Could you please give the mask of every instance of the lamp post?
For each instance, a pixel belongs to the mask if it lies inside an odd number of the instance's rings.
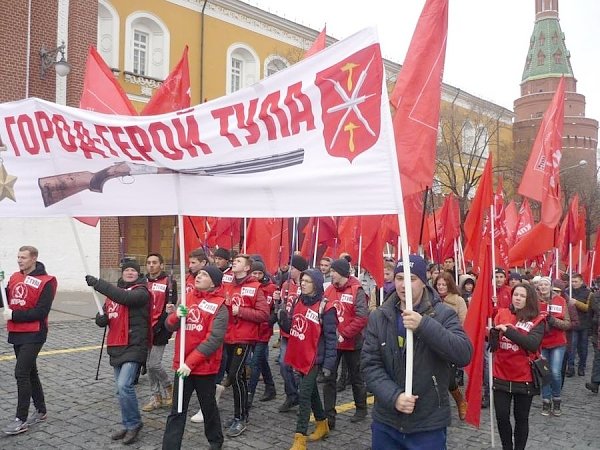
[[[54,65],[57,74],[62,77],[66,76],[70,73],[71,67],[65,58],[65,44],[63,40],[61,45],[51,50],[46,50],[43,45],[40,51],[40,77],[44,80],[47,69]],[[60,53],[61,57],[60,60],[56,61],[56,56]]]

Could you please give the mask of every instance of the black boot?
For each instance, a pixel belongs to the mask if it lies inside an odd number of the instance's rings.
[[[267,385],[266,384],[265,389],[263,396],[259,399],[259,401],[264,402],[272,400],[276,398],[276,390],[274,385]]]

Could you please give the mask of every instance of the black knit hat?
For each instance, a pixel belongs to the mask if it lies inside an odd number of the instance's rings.
[[[351,277],[350,276],[350,264],[347,259],[343,258],[342,258],[334,260],[331,264],[331,270],[333,270],[340,275],[345,278]]]
[[[292,257],[291,266],[293,267],[301,272],[302,272],[308,269],[308,263],[306,259],[300,255],[295,255]]]
[[[121,272],[128,268],[132,268],[138,272],[139,275],[141,273],[140,269],[140,265],[134,260],[126,260],[122,262],[121,267]]]
[[[224,248],[220,247],[214,251],[214,257],[220,257],[226,260],[230,260],[231,259],[231,255],[230,251]]]
[[[221,285],[222,281],[223,274],[220,269],[214,266],[205,266],[199,271],[203,271],[207,272],[211,279],[214,285],[217,286]]]
[[[265,266],[262,262],[258,261],[254,261],[251,266],[251,268],[250,272],[259,271],[263,273],[264,275],[266,272]]]

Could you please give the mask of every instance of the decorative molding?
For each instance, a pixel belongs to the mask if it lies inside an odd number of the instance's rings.
[[[145,87],[147,87],[152,89],[156,89],[162,85],[162,81],[154,78],[143,76],[137,75],[131,72],[124,71],[124,75],[125,81],[131,84],[139,85]]]

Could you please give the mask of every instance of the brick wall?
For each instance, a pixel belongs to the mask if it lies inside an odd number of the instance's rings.
[[[67,58],[71,66],[71,71],[68,77],[67,86],[67,105],[78,107],[82,90],[88,49],[90,45],[96,46],[97,37],[98,11],[98,4],[97,0],[79,0],[75,1],[71,0],[69,3],[69,21],[68,25],[69,31],[68,56]]]

